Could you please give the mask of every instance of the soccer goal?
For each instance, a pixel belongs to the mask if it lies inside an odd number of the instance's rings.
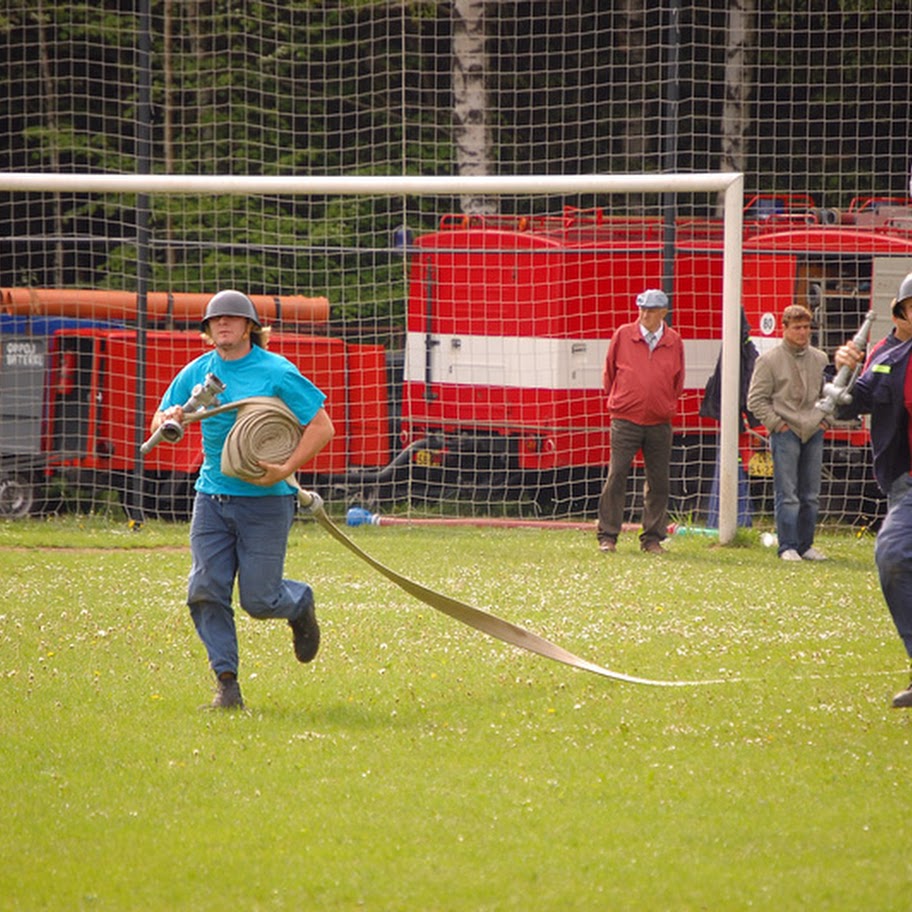
[[[672,511],[681,522],[717,527],[723,543],[732,539],[739,521],[739,367],[741,332],[742,178],[734,173],[505,177],[291,177],[0,173],[0,191],[54,218],[55,232],[16,240],[24,283],[3,290],[3,415],[0,421],[5,512],[27,512],[88,487],[93,498],[108,490],[130,507],[165,515],[185,513],[199,456],[198,436],[144,454],[138,450],[162,391],[177,369],[204,349],[198,323],[207,295],[228,286],[248,292],[273,330],[270,347],[295,361],[325,392],[338,435],[304,479],[322,490],[328,502],[384,514],[592,519],[608,458],[608,424],[600,372],[614,328],[636,318],[635,296],[646,288],[665,288],[671,301],[670,321],[684,338],[688,379],[675,429]],[[28,282],[29,267],[49,258],[61,263],[60,284],[48,289]],[[716,371],[722,393],[712,418],[701,414],[707,380]],[[642,478],[631,476],[630,517],[636,522]],[[469,196],[485,204],[467,216],[459,205]]]

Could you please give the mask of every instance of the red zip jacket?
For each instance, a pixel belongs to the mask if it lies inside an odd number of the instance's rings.
[[[654,425],[672,422],[677,410],[678,401],[683,391],[685,371],[683,343],[678,333],[666,325],[661,338],[652,353],[642,335],[638,321],[620,326],[610,341],[603,374],[603,387],[608,397],[608,410],[612,419],[620,419],[643,425]]]

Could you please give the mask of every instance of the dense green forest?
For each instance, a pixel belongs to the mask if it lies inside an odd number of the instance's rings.
[[[844,208],[855,195],[906,195],[908,182],[912,11],[909,2],[839,2],[824,0],[677,4],[478,0],[378,2],[359,0],[228,3],[217,0],[140,0],[94,4],[36,0],[6,0],[0,15],[2,170],[210,174],[562,174],[608,172],[741,170],[749,192],[811,192],[821,205]],[[241,273],[248,289],[326,292],[352,315],[382,317],[402,298],[393,233],[403,223],[416,232],[432,227],[441,214],[480,205],[474,200],[262,199],[192,198],[151,199],[152,287],[194,291]],[[0,200],[1,284],[129,287],[136,269],[134,200],[7,196]],[[545,212],[562,202],[543,198],[526,203]]]

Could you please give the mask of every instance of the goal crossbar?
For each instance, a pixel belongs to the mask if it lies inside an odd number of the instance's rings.
[[[740,212],[743,174],[730,172],[679,174],[563,175],[493,176],[339,176],[215,175],[160,174],[154,175],[58,172],[0,172],[0,191],[45,192],[253,195],[460,195],[468,193],[532,194],[553,193],[596,193],[727,192],[737,186]]]

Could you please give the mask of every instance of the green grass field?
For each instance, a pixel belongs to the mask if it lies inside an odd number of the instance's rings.
[[[0,764],[0,908],[7,910],[381,910],[419,912],[578,910],[908,910],[912,905],[912,865],[906,843],[911,715],[888,706],[892,693],[907,683],[904,654],[878,590],[871,536],[823,534],[816,543],[833,558],[825,565],[780,563],[752,531],[724,550],[705,537],[676,537],[666,557],[642,555],[629,535],[614,556],[599,555],[592,535],[575,531],[363,526],[348,533],[375,558],[425,584],[536,631],[579,655],[623,673],[672,681],[726,678],[726,684],[650,688],[618,683],[525,653],[460,625],[395,588],[308,521],[292,531],[287,571],[314,584],[325,644],[312,666],[295,663],[287,625],[239,617],[245,713],[197,712],[211,697],[211,677],[182,600],[188,559],[185,527],[151,524],[136,533],[108,521],[72,519],[0,523]]]

